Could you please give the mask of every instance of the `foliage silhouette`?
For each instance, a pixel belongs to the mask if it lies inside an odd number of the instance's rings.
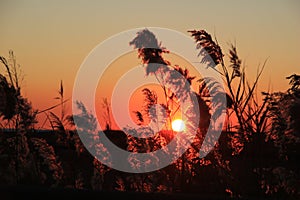
[[[11,136],[2,138],[4,144],[0,147],[2,155],[7,155],[8,159],[6,159],[6,165],[3,169],[4,171],[8,171],[14,175],[10,177],[5,177],[9,183],[14,184],[30,183],[36,179],[41,184],[46,181],[48,181],[50,186],[59,184],[62,178],[63,171],[57,159],[52,147],[48,145],[46,141],[29,137],[29,134],[34,131],[34,124],[37,122],[36,119],[37,110],[33,109],[31,104],[27,99],[22,96],[20,81],[21,80],[19,66],[16,61],[13,51],[9,51],[9,62],[2,55],[0,59],[6,70],[10,81],[9,83],[4,75],[0,74],[0,87],[1,97],[0,101],[4,104],[0,109],[1,122],[5,123],[3,127],[4,131],[10,128],[14,131]]]
[[[189,87],[194,82],[199,88],[194,94],[197,98],[200,115],[199,123],[191,125],[197,126],[197,133],[192,144],[181,157],[169,166],[154,172],[142,174],[133,174],[121,172],[108,167],[89,154],[77,132],[79,129],[87,133],[86,141],[99,156],[112,160],[105,146],[97,145],[96,139],[103,136],[97,132],[96,119],[81,102],[76,102],[78,108],[81,112],[76,116],[66,115],[64,89],[61,81],[59,89],[58,104],[41,111],[34,110],[28,100],[22,96],[19,69],[13,52],[9,52],[9,59],[0,57],[5,73],[0,73],[0,115],[1,119],[0,144],[0,184],[15,185],[27,184],[54,187],[113,191],[175,193],[196,193],[212,197],[217,194],[222,197],[251,198],[298,199],[300,195],[299,170],[300,117],[298,111],[300,107],[300,75],[294,74],[286,77],[290,83],[290,88],[282,92],[262,92],[263,98],[259,100],[256,91],[265,63],[259,69],[254,81],[248,81],[245,67],[239,56],[236,45],[230,45],[228,54],[224,54],[216,39],[204,30],[189,31],[194,39],[201,58],[200,62],[207,63],[213,70],[217,70],[223,78],[226,89],[227,106],[220,103],[220,85],[208,77],[192,77],[188,70],[165,59],[165,54],[169,52],[148,29],[140,31],[130,43],[137,51],[145,68],[145,75],[155,76],[161,86],[164,96],[163,102],[157,96],[158,92],[147,88],[142,89],[144,104],[141,110],[135,112],[140,129],[135,130],[128,126],[122,131],[110,130],[111,125],[110,118],[105,117],[109,125],[104,134],[117,145],[126,150],[133,152],[151,152],[166,146],[177,133],[170,129],[170,123],[174,118],[176,112],[180,110],[179,95],[184,99],[188,98],[187,92],[192,92]],[[210,124],[218,118],[222,106],[226,106],[227,118],[226,127],[214,127],[224,129],[214,149],[204,158],[199,158],[199,151]],[[53,129],[46,134],[34,127],[36,121],[35,116],[41,113],[46,113]],[[164,124],[164,129],[157,133],[148,127],[143,126],[151,118],[158,124]],[[140,139],[126,134],[134,131],[141,135],[153,135],[153,137]],[[109,103],[104,101],[103,114],[110,117]],[[130,157],[132,166],[139,165],[134,157]],[[57,107],[61,108],[59,116],[51,110]],[[79,122],[76,130],[73,121]],[[229,63],[224,61],[227,55]],[[154,156],[152,162],[158,162]],[[213,104],[217,109],[212,111]],[[168,89],[173,84],[173,90]],[[188,113],[190,118],[194,113]],[[157,103],[161,107],[154,107]],[[160,120],[167,117],[165,121]]]

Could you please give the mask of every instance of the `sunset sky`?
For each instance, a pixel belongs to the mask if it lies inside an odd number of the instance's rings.
[[[188,35],[187,30],[194,29],[204,29],[213,35],[215,34],[225,53],[231,42],[236,42],[239,54],[245,65],[250,79],[255,77],[257,66],[268,59],[266,67],[260,83],[260,90],[267,90],[269,84],[272,91],[287,90],[288,83],[285,77],[293,73],[300,73],[299,56],[300,36],[300,1],[295,0],[243,1],[232,0],[226,1],[159,1],[154,0],[150,1],[135,0],[129,1],[75,1],[57,0],[52,1],[26,0],[0,0],[0,21],[1,25],[0,40],[0,55],[8,58],[8,51],[13,50],[22,69],[24,77],[23,86],[23,95],[32,102],[34,108],[42,110],[58,102],[54,99],[57,95],[60,80],[63,80],[66,98],[71,97],[73,85],[77,71],[84,59],[95,46],[109,37],[132,28],[159,27],[173,29]],[[139,64],[137,58],[131,63]],[[67,110],[71,113],[71,105],[69,104]],[[107,92],[99,95],[105,97]],[[2,73],[5,68],[1,68]]]

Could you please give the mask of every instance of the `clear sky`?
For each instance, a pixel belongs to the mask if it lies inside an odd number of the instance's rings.
[[[294,0],[275,0],[263,1],[259,0],[245,1],[241,0],[213,1],[193,1],[189,0],[175,1],[144,1],[140,0],[122,1],[111,0],[107,1],[47,0],[0,0],[0,55],[7,57],[9,50],[13,50],[17,58],[17,62],[21,65],[24,74],[23,89],[23,94],[32,101],[34,107],[40,109],[46,108],[54,104],[60,80],[63,80],[67,97],[71,97],[71,93],[76,73],[84,59],[95,46],[109,37],[122,31],[134,28],[155,26],[177,30],[185,34],[188,29],[204,29],[216,35],[225,53],[228,48],[230,42],[236,42],[240,56],[246,64],[249,77],[254,77],[258,64],[269,58],[261,82],[262,91],[270,83],[273,91],[286,90],[288,85],[284,77],[293,73],[300,73],[299,55],[300,37],[300,1]]]

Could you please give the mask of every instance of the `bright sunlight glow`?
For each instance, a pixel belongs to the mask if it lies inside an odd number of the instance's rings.
[[[185,125],[184,121],[180,119],[177,119],[173,121],[172,124],[172,129],[177,132],[180,132],[184,130],[185,129]]]

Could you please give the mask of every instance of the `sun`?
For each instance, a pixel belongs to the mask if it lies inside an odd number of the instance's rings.
[[[185,129],[185,125],[184,121],[180,119],[177,119],[173,121],[172,124],[172,129],[177,132],[180,132],[184,130]]]

